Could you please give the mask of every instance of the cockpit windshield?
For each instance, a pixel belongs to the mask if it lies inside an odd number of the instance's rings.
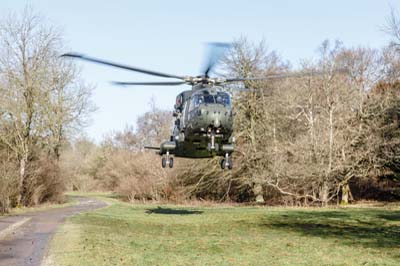
[[[230,104],[230,97],[228,93],[222,92],[218,92],[216,96],[215,95],[215,99],[216,103],[225,105],[230,106],[231,102]]]
[[[209,94],[208,91],[202,92],[204,93],[194,95],[193,101],[194,103],[195,108],[196,107],[203,103],[208,104],[222,104],[225,106],[230,106],[231,102],[230,101],[230,97],[228,93],[222,92],[217,92],[217,94],[215,95]]]

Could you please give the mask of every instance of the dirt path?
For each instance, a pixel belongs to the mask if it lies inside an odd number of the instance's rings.
[[[8,217],[4,222],[23,220],[21,219],[31,218],[21,226],[11,232],[5,237],[0,239],[0,266],[29,265],[40,265],[46,250],[48,244],[52,236],[56,231],[59,225],[63,223],[67,217],[106,206],[106,203],[96,199],[91,198],[75,197],[79,201],[78,205],[62,208],[58,208],[44,211],[34,212],[12,217]]]

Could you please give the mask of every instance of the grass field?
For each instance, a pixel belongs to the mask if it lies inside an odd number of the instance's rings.
[[[396,206],[375,208],[334,208],[312,209],[285,208],[249,207],[190,207],[168,205],[133,205],[112,200],[112,204],[104,209],[70,218],[53,239],[48,258],[55,265],[277,265],[400,265],[400,207]]]

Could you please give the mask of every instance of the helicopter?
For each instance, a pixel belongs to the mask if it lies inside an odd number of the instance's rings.
[[[261,80],[276,79],[314,74],[321,74],[316,72],[268,75],[263,77],[235,77],[231,78],[217,77],[210,77],[210,74],[223,55],[232,46],[226,43],[210,43],[211,51],[201,75],[195,76],[185,76],[170,74],[112,62],[76,53],[66,53],[61,57],[68,57],[150,75],[164,78],[175,79],[175,81],[155,82],[111,82],[116,85],[127,86],[167,86],[190,85],[191,89],[177,94],[173,112],[175,119],[174,126],[170,139],[161,143],[159,147],[147,146],[143,148],[157,150],[161,158],[161,167],[174,168],[174,157],[195,158],[211,158],[217,156],[221,156],[220,165],[222,169],[233,169],[232,154],[235,149],[235,139],[233,135],[233,116],[231,95],[225,85],[229,83]]]

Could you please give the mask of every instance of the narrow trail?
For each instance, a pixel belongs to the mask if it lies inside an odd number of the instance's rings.
[[[4,237],[0,239],[0,266],[20,266],[25,265],[40,266],[51,238],[58,228],[65,220],[67,217],[107,206],[106,203],[98,199],[82,197],[74,197],[80,202],[76,205],[67,207],[29,213],[21,215],[0,219],[0,225],[11,221],[16,222],[23,219],[30,219],[26,223],[10,232]]]

